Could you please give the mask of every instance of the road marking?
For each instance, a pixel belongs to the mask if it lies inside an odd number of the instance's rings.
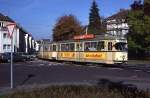
[[[137,78],[139,76],[136,75],[134,75],[129,77],[133,78]]]
[[[124,70],[121,68],[109,68],[107,69],[114,70]]]
[[[54,64],[48,64],[48,66],[52,66]]]
[[[146,71],[149,73],[150,73],[150,71]]]
[[[43,66],[45,64],[40,64],[38,65]]]
[[[135,70],[133,71],[138,71],[138,72],[143,70]]]
[[[98,67],[96,66],[87,66],[93,68]]]
[[[81,65],[73,65],[77,67],[83,66]]]

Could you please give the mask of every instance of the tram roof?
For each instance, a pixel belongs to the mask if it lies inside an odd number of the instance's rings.
[[[106,34],[104,35],[95,35],[95,37],[91,39],[83,39],[77,40],[71,39],[73,40],[67,40],[54,42],[49,42],[52,43],[60,43],[71,42],[75,42],[82,41],[80,42],[84,41],[88,41],[101,40],[117,40],[115,39],[120,40],[126,40],[126,38],[122,37],[113,36],[113,35]]]

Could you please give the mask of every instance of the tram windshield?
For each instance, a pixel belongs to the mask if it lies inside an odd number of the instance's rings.
[[[125,51],[127,51],[127,43],[123,42],[119,42],[115,44],[115,46],[116,50]]]

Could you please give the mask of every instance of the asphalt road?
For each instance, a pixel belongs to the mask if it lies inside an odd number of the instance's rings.
[[[145,89],[149,88],[150,90],[150,65],[149,63],[143,64],[138,64],[134,63],[121,66],[108,66],[103,67],[97,64],[86,64],[88,65],[80,64],[75,64],[64,62],[54,62],[38,60],[36,61],[20,63],[15,63],[14,66],[14,84],[16,88],[19,87],[38,86],[42,85],[71,84],[77,84],[100,85],[102,86],[107,85],[121,85],[125,86],[136,87],[141,89]],[[6,63],[4,64],[0,64],[0,93],[3,89],[11,87],[10,86],[10,64]]]

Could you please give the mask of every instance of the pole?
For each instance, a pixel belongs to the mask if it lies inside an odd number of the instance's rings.
[[[86,28],[86,36],[88,32],[88,25]]]
[[[11,42],[11,85],[10,83],[11,86],[11,90],[13,87],[13,37],[12,35]]]
[[[13,42],[13,33],[16,26],[16,24],[15,23],[11,23],[7,25],[6,26],[8,30],[9,35],[11,43],[11,60],[10,64],[11,62],[10,67],[10,88],[12,89],[14,87],[13,82],[13,51],[14,47]]]

